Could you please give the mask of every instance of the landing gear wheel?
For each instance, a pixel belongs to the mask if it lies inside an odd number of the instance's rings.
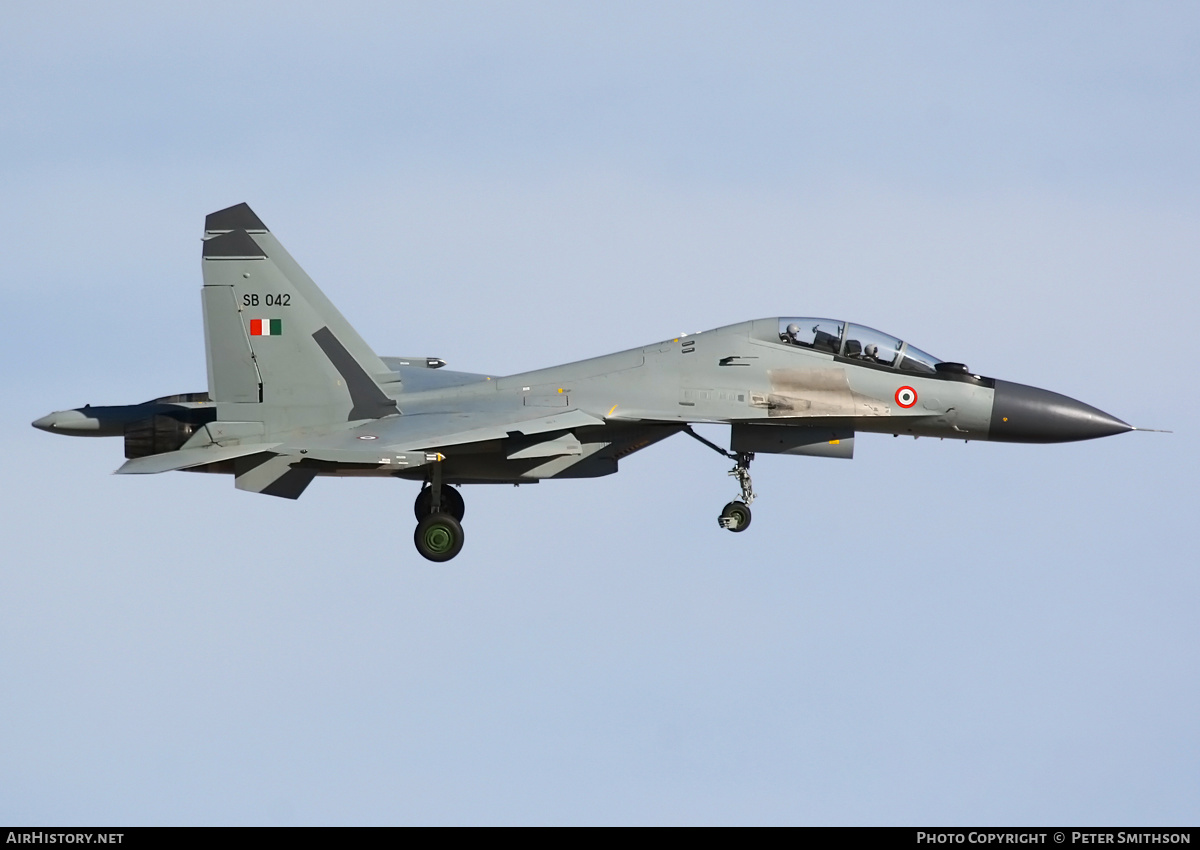
[[[414,536],[414,542],[419,553],[428,560],[435,562],[445,562],[453,558],[461,551],[464,541],[464,533],[461,525],[453,515],[444,512],[429,514],[418,522]]]
[[[719,523],[721,527],[734,532],[742,532],[750,525],[752,517],[750,509],[744,502],[734,501],[727,504],[722,511],[719,518]]]
[[[461,523],[465,513],[465,503],[462,496],[457,489],[449,486],[441,486],[441,512],[450,514]],[[430,514],[432,509],[432,490],[431,486],[425,486],[418,495],[414,504],[414,511],[416,518],[420,521]]]

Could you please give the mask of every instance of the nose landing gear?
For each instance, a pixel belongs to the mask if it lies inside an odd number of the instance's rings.
[[[742,532],[749,526],[752,518],[749,506],[756,497],[752,485],[749,466],[754,457],[753,453],[744,452],[738,453],[729,452],[697,434],[687,425],[682,431],[723,456],[735,460],[735,465],[728,474],[736,478],[741,490],[741,499],[732,501],[724,507],[718,519],[719,527],[735,532]]]
[[[749,505],[755,498],[749,469],[749,465],[754,455],[750,453],[737,453],[736,458],[736,466],[728,473],[737,479],[742,492],[742,498],[728,503],[721,512],[718,520],[721,527],[734,532],[744,531],[750,524],[752,517]]]
[[[727,504],[723,509],[718,519],[720,527],[733,532],[742,532],[749,526],[752,518],[750,508],[744,503],[740,501],[734,501]]]

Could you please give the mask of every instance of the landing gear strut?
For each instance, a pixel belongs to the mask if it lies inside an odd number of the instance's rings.
[[[743,501],[748,505],[752,503],[756,497],[752,487],[751,477],[749,471],[749,466],[754,457],[754,453],[739,453],[735,456],[736,466],[727,473],[736,478],[740,487]]]
[[[695,433],[690,426],[684,426],[684,432],[723,456],[735,461],[735,466],[727,473],[737,479],[741,492],[740,500],[733,500],[725,506],[718,519],[720,527],[735,532],[744,531],[750,524],[752,516],[749,506],[756,497],[752,485],[749,466],[754,457],[753,453],[743,452],[737,453],[726,451],[717,445]]]
[[[437,461],[433,464],[429,483],[419,493],[414,504],[414,509],[418,522],[414,535],[414,542],[419,554],[431,561],[444,562],[454,558],[462,549],[465,537],[461,522],[465,509],[464,500],[457,490],[442,483],[441,462]]]
[[[463,498],[457,489],[443,485],[440,490],[440,511],[451,514],[461,523],[465,512],[465,504]],[[433,488],[425,485],[418,495],[414,504],[414,512],[418,521],[433,512]]]

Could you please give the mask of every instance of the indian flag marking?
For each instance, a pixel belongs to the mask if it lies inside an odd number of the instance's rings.
[[[277,336],[282,334],[282,319],[250,319],[250,335],[255,336]]]

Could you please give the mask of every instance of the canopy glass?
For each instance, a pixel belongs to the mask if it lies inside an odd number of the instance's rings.
[[[849,359],[904,371],[934,373],[939,359],[897,338],[868,327],[836,320],[817,318],[780,318],[779,323],[779,335],[782,342],[831,354]]]

